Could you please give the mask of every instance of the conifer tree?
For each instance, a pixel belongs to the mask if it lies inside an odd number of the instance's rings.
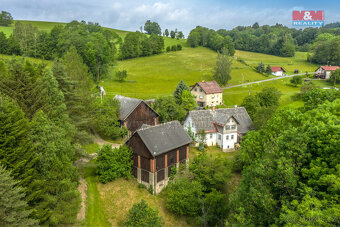
[[[190,92],[190,90],[188,86],[189,85],[186,85],[183,81],[182,79],[178,84],[175,91],[174,92],[174,98],[176,99],[176,103],[179,104],[181,104],[181,97],[184,90],[186,90]]]
[[[29,208],[24,198],[25,196],[23,187],[18,186],[18,182],[14,180],[12,176],[9,176],[11,172],[6,170],[1,164],[0,167],[0,192],[1,196],[0,197],[0,226],[11,226],[15,227],[15,226],[19,227],[23,226],[27,227],[32,226],[36,226],[39,221],[29,218],[29,216],[33,211]]]

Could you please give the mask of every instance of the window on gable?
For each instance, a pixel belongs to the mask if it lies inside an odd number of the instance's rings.
[[[236,128],[236,125],[232,125],[231,128],[233,130],[237,129]]]
[[[197,88],[195,88],[194,91],[197,91]]]
[[[200,89],[200,93],[201,92],[204,90]]]
[[[230,130],[230,125],[226,125],[226,130]]]

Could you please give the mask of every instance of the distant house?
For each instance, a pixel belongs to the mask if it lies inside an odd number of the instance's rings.
[[[198,82],[191,88],[191,92],[195,97],[197,103],[200,107],[209,106],[214,106],[219,105],[223,103],[222,96],[223,91],[216,81],[210,81],[206,82],[203,80],[202,82]]]
[[[331,73],[340,68],[339,66],[321,66],[314,72],[316,72],[315,76],[316,78],[325,79],[329,79],[331,75]]]
[[[171,169],[173,166],[178,167],[180,163],[188,164],[189,156],[189,144],[193,141],[178,121],[173,121],[155,126],[144,125],[139,129],[127,140],[125,144],[131,147],[133,152],[133,175],[137,178],[137,182],[145,184],[148,187],[152,186],[155,194],[159,193],[168,183]]]
[[[140,99],[131,98],[118,95],[117,95],[113,98],[120,102],[120,111],[119,118],[121,125],[122,126],[126,127],[130,132],[133,132],[139,128],[144,124],[152,125],[156,125],[159,123],[158,118],[159,118],[159,114],[154,110],[144,101]]]
[[[286,72],[283,67],[279,67],[281,66],[277,67],[271,67],[272,75],[279,76],[284,76],[285,71]]]
[[[245,108],[243,107],[236,107],[234,108],[230,108],[206,110],[199,110],[189,111],[183,122],[183,126],[188,132],[189,128],[194,134],[197,142],[198,140],[198,134],[203,130],[206,134],[206,144],[209,146],[214,146],[218,145],[222,150],[235,149],[235,144],[239,142],[242,136],[246,134],[251,128],[252,122]]]

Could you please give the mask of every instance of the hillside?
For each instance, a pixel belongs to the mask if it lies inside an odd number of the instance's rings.
[[[4,32],[8,38],[13,31],[15,22],[19,21],[20,22],[24,24],[31,24],[36,27],[40,30],[42,31],[49,32],[54,26],[59,25],[65,26],[66,23],[62,22],[56,22],[38,21],[18,20],[14,20],[14,21],[11,26],[7,27],[0,26],[0,32]],[[165,45],[165,47],[181,43],[179,44],[185,45],[186,40],[182,39],[183,40],[172,39],[169,37],[164,37]],[[126,31],[110,28],[103,27],[105,28],[103,29],[107,29],[115,32],[116,33],[123,39],[130,31]]]

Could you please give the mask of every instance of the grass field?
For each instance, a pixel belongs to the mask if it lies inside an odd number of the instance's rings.
[[[217,53],[202,46],[197,48],[185,48],[181,51],[165,53],[160,55],[133,59],[117,62],[115,70],[127,69],[128,73],[127,81],[122,83],[115,81],[112,77],[104,81],[103,85],[110,96],[117,94],[140,98],[153,98],[172,94],[173,91],[180,80],[184,80],[189,86],[200,80],[212,80],[212,72],[216,62]],[[235,60],[233,65],[231,85],[246,82],[265,79],[268,78],[256,72],[249,67]],[[111,76],[115,73],[111,71]]]
[[[307,53],[305,52],[296,52],[294,57],[281,57],[270,55],[258,53],[243,51],[236,51],[235,57],[236,55],[237,59],[243,59],[246,63],[252,66],[257,67],[260,62],[262,62],[267,66],[268,64],[272,66],[281,66],[288,72],[285,74],[293,74],[294,70],[297,69],[301,72],[299,73],[305,73],[306,71],[310,72],[314,72],[319,66],[308,62],[306,61],[307,57]]]

